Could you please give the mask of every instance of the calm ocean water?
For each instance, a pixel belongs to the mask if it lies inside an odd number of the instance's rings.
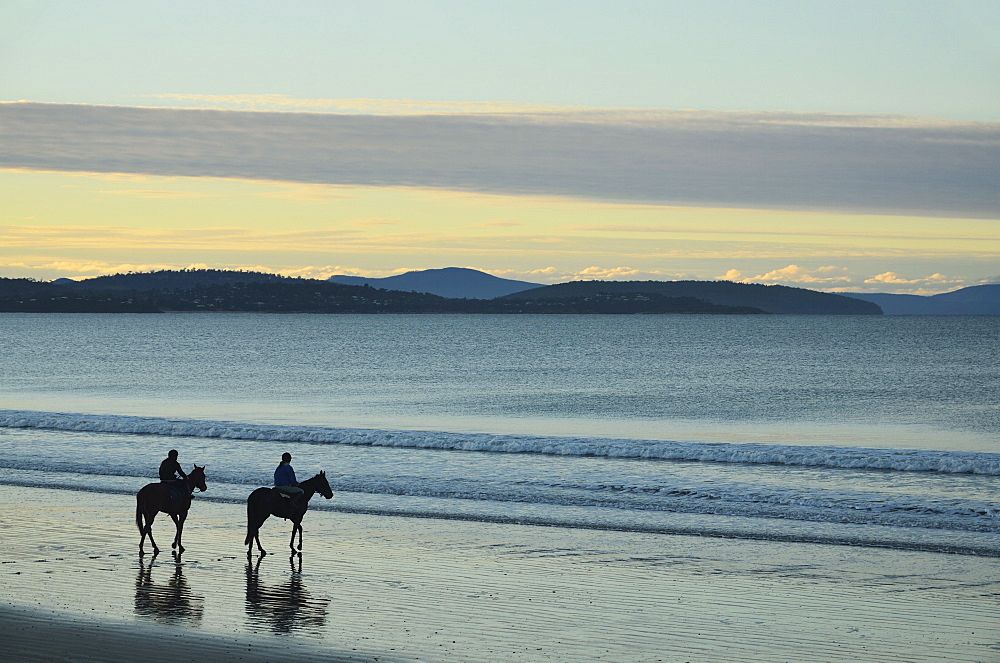
[[[168,448],[178,448],[183,464],[207,464],[210,490],[197,499],[242,502],[254,487],[267,484],[282,451],[291,451],[300,481],[325,468],[337,496],[320,509],[610,529],[868,545],[1000,556],[1000,317],[742,316],[342,316],[226,314],[110,315],[0,314],[0,483],[131,494],[151,479]]]

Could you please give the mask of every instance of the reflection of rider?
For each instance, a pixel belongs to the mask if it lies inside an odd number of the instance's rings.
[[[169,450],[167,458],[162,461],[159,467],[159,476],[161,483],[173,482],[187,479],[187,475],[183,470],[177,459],[178,455],[178,450]],[[175,475],[180,474],[180,479]]]
[[[293,468],[290,464],[292,457],[290,453],[286,452],[282,454],[282,459],[274,473],[274,485],[278,491],[292,498],[293,504],[297,504],[299,499],[305,492],[298,485]]]

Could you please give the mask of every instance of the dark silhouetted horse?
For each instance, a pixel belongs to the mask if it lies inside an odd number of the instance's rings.
[[[290,498],[282,496],[276,488],[262,487],[255,490],[250,494],[247,501],[248,533],[245,539],[245,545],[248,545],[248,558],[252,555],[253,545],[255,541],[261,556],[268,554],[261,546],[259,539],[259,529],[270,515],[292,520],[293,524],[290,546],[292,552],[296,553],[295,540],[296,531],[299,535],[298,552],[302,549],[302,529],[301,522],[308,508],[308,502],[317,491],[327,499],[332,499],[332,491],[327,480],[325,472],[321,472],[315,476],[298,484],[304,494],[295,502]]]
[[[154,555],[160,550],[153,539],[151,528],[157,513],[162,512],[169,514],[175,524],[176,532],[171,547],[182,553],[185,549],[181,544],[182,530],[191,504],[193,492],[195,488],[203,492],[208,489],[205,482],[205,467],[195,466],[186,479],[173,484],[161,483],[149,483],[137,493],[136,523],[141,535],[139,547],[140,555],[144,554],[143,545],[147,535],[153,547]],[[171,485],[179,487],[174,489],[172,496]]]

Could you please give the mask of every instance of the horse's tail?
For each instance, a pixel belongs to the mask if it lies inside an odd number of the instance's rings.
[[[247,507],[247,522],[248,532],[243,545],[251,545],[254,537],[253,516],[253,494],[248,498]]]
[[[143,531],[143,514],[141,504],[137,498],[136,517],[136,524],[141,534]]]

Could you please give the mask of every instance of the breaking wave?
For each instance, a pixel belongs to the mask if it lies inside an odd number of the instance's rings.
[[[492,453],[533,454],[675,461],[836,468],[909,472],[930,472],[1000,476],[1000,454],[988,453],[826,446],[796,446],[749,443],[701,443],[677,441],[461,433],[256,424],[235,422],[47,412],[18,410],[0,410],[0,427],[107,433],[209,438],[272,442],[452,450]]]

